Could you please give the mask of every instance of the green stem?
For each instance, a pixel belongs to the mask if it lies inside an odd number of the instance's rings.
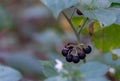
[[[70,20],[71,20],[75,12],[76,8],[73,10],[72,16],[71,14]]]
[[[75,34],[75,35],[77,39],[78,44],[80,44],[80,40],[79,35],[73,25],[71,21],[71,18],[70,20],[64,12],[62,12],[65,17],[71,26],[72,29]]]
[[[88,19],[87,17],[85,21],[78,31],[78,34],[80,34],[82,30],[85,26],[88,20]]]

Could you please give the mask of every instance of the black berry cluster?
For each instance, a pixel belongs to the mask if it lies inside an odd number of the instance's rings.
[[[80,45],[80,46],[76,43],[68,43],[62,50],[62,54],[66,59],[67,62],[70,62],[77,63],[81,60],[85,59],[87,53],[88,55],[92,50],[91,46],[87,45]]]

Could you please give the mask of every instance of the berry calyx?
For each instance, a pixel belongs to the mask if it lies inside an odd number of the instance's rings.
[[[66,61],[71,62],[72,62],[73,58],[73,55],[70,54],[66,56]]]
[[[73,56],[73,61],[74,63],[78,63],[80,60],[79,56]]]
[[[83,15],[83,13],[78,9],[77,8],[76,13],[79,15]]]
[[[88,45],[87,47],[83,47],[83,51],[87,54],[89,54],[92,50],[91,46]]]
[[[63,56],[67,56],[69,51],[69,50],[65,48],[63,49],[62,50],[62,54]]]
[[[70,50],[74,49],[73,48],[73,46],[67,46],[66,48]]]
[[[78,55],[80,59],[85,59],[86,55],[84,52],[78,52]]]
[[[69,43],[64,47],[70,50],[72,50],[76,44],[77,43],[70,43],[72,42]]]

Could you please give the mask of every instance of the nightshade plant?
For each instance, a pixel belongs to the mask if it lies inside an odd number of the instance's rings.
[[[53,14],[56,19],[58,18],[60,14],[64,14],[63,15],[66,19],[72,28],[77,40],[75,43],[71,42],[66,45],[65,46],[62,50],[62,54],[66,59],[69,62],[79,63],[80,59],[85,61],[85,58],[92,50],[91,46],[87,44],[82,43],[80,39],[80,35],[82,34],[86,35],[90,34],[90,38],[93,45],[94,46],[101,52],[106,53],[111,52],[111,51],[120,47],[120,42],[119,44],[120,38],[120,36],[118,36],[116,40],[115,36],[120,35],[120,31],[119,33],[120,27],[120,0],[53,0],[39,0],[44,4],[51,10]],[[89,62],[82,65],[81,65],[79,71],[78,69],[73,71],[72,72],[65,69],[63,69],[61,73],[59,73],[63,75],[54,76],[47,79],[44,81],[108,81],[104,76],[108,70],[109,66],[102,65],[101,63],[95,62]],[[67,11],[67,10],[71,10],[72,8],[73,10],[72,12],[68,14]],[[75,51],[74,55],[73,53],[72,55],[72,51]],[[117,56],[112,55],[113,57],[113,58]],[[118,53],[117,51],[116,55]],[[64,78],[63,76],[64,74]]]
[[[75,35],[76,35],[78,48],[84,52],[85,52],[85,50],[84,48],[83,50],[83,46],[88,46],[88,49],[89,47],[91,52],[91,46],[87,45],[84,45],[80,40],[80,34],[87,26],[89,29],[89,31],[87,31],[91,34],[94,33],[93,37],[92,35],[91,37],[93,45],[101,51],[103,52],[107,52],[117,48],[120,46],[120,44],[110,44],[112,40],[113,42],[114,40],[115,39],[107,35],[110,33],[111,33],[108,28],[104,28],[106,27],[110,27],[111,28],[110,31],[113,28],[112,32],[114,33],[116,29],[120,30],[119,24],[120,26],[120,1],[118,0],[85,0],[52,0],[40,0],[54,13],[52,14],[56,17],[54,18],[58,18],[59,14],[62,13],[67,20],[71,26]],[[70,13],[68,14],[71,14],[70,18],[66,12],[66,10],[71,10],[69,9],[73,8],[73,11]],[[66,52],[67,48],[66,48],[62,50],[62,53],[65,56],[67,56],[67,53],[63,53],[64,52]],[[106,39],[107,36],[109,40],[110,38],[110,42],[108,42],[104,39]],[[78,16],[74,15],[76,11],[77,15],[78,13]],[[86,52],[90,53],[89,50],[86,49],[87,50]],[[97,23],[97,25],[95,28],[95,24]],[[106,32],[107,30],[107,34],[104,34]],[[115,42],[118,42],[116,39]],[[118,36],[118,40],[120,39]],[[103,41],[104,43],[104,45],[103,46]],[[81,23],[82,21],[82,25]],[[114,27],[115,26],[117,27]]]

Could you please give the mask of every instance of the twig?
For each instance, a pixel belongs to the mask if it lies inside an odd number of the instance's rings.
[[[75,12],[76,8],[73,10],[72,16],[71,14],[70,20],[71,20]]]
[[[79,35],[73,25],[71,21],[71,18],[70,20],[64,12],[62,12],[65,17],[71,26],[72,29],[75,34],[75,35],[77,39],[78,44],[80,44],[80,40]]]

